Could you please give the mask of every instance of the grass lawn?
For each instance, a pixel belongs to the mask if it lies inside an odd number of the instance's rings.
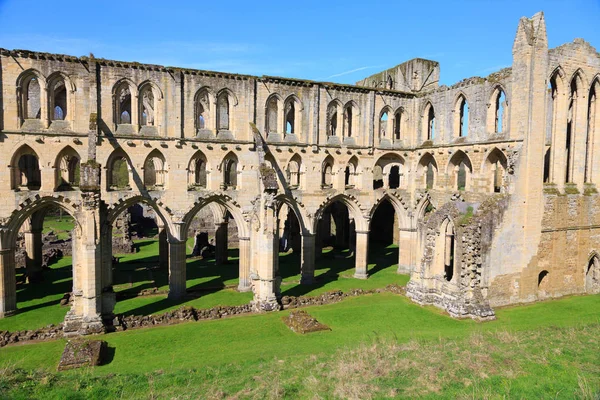
[[[306,309],[321,322],[331,327],[332,331],[301,335],[291,332],[280,320],[287,312],[256,315],[129,331],[102,336],[115,351],[111,362],[94,370],[77,371],[52,375],[52,384],[37,384],[28,395],[35,397],[35,391],[44,389],[48,393],[77,381],[87,382],[79,393],[89,398],[103,394],[148,397],[153,389],[159,394],[179,393],[186,399],[183,385],[190,385],[205,393],[218,388],[227,396],[248,390],[251,398],[280,384],[275,397],[311,397],[306,379],[311,379],[333,398],[339,390],[343,398],[367,398],[370,392],[400,390],[397,394],[416,395],[442,394],[448,398],[475,390],[476,398],[488,392],[510,394],[520,397],[563,390],[566,398],[571,398],[580,385],[588,385],[591,392],[598,393],[600,382],[600,296],[581,296],[498,310],[498,320],[487,323],[451,319],[434,308],[417,306],[401,296],[386,293],[347,299],[340,303]],[[19,370],[47,374],[54,369],[64,346],[64,341],[0,348],[0,367],[8,368],[12,377]],[[374,372],[382,358],[388,357],[389,368],[404,368],[407,376],[396,376],[387,369]],[[420,375],[410,367],[411,363],[426,368],[421,373],[432,375],[418,384],[412,379]],[[369,377],[368,388],[361,386],[360,376]],[[140,382],[138,387],[129,387],[128,382]],[[24,389],[10,384],[17,394]],[[153,381],[165,387],[152,389]],[[343,388],[349,381],[358,387]],[[275,374],[279,383],[270,380]],[[459,359],[461,366],[452,365]]]

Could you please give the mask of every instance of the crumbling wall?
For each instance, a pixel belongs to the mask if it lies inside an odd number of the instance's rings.
[[[451,201],[445,204],[438,210],[428,214],[418,227],[422,239],[423,257],[417,270],[413,271],[407,290],[407,295],[419,304],[432,304],[445,310],[454,317],[463,318],[467,317],[479,320],[494,319],[494,313],[486,298],[487,290],[484,277],[489,259],[488,255],[495,229],[501,221],[508,204],[507,196],[503,195],[489,196],[483,203],[472,203]],[[434,273],[435,263],[440,261],[436,257],[440,243],[439,236],[446,233],[440,232],[440,228],[448,218],[455,227],[454,276],[449,281],[443,276]]]

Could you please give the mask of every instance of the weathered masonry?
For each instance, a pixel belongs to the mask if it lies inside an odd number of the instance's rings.
[[[346,242],[355,255],[355,278],[368,278],[368,237],[377,233],[372,224],[377,210],[385,206],[392,211],[394,236],[399,246],[398,272],[411,274],[407,295],[421,304],[435,304],[457,317],[493,318],[493,307],[577,293],[600,292],[600,128],[600,54],[582,39],[548,50],[545,21],[542,13],[520,20],[513,48],[513,66],[484,77],[468,78],[450,87],[438,85],[439,64],[417,58],[362,80],[354,86],[266,76],[259,77],[15,50],[0,50],[0,198],[0,318],[16,312],[15,243],[19,230],[25,234],[29,279],[40,273],[41,224],[47,207],[60,207],[76,220],[73,249],[74,303],[66,319],[65,331],[77,334],[103,331],[112,320],[115,297],[112,287],[112,227],[118,215],[134,203],[143,203],[154,209],[159,221],[161,258],[168,265],[170,297],[181,298],[186,292],[186,242],[191,218],[208,206],[222,225],[233,217],[239,233],[239,290],[253,290],[256,310],[279,310],[278,248],[281,228],[290,218],[297,227],[303,284],[313,282],[315,260],[334,219],[337,241]]]

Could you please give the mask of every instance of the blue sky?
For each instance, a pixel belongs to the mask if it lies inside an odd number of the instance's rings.
[[[581,36],[600,50],[600,0],[540,1],[487,0],[439,1],[316,1],[308,0],[261,2],[239,1],[126,1],[63,0],[59,2],[22,0],[0,0],[0,48],[25,49],[82,56],[91,53],[101,58],[258,75],[270,75],[348,83],[353,83],[369,75],[415,57],[432,59],[441,62],[441,84],[452,84],[469,76],[484,76],[511,64],[511,49],[519,18],[543,10],[546,18],[550,46],[554,47]]]

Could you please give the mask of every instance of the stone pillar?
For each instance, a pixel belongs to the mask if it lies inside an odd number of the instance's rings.
[[[409,274],[415,266],[414,256],[416,247],[417,237],[417,233],[416,229],[406,228],[402,228],[398,230],[399,238],[399,256],[397,274]]]
[[[169,264],[169,299],[180,299],[184,297],[186,293],[186,241],[173,238],[169,238],[168,244]]]
[[[314,282],[315,262],[315,249],[316,235],[312,234],[303,234],[302,237],[301,269],[301,277],[300,284],[311,284]]]
[[[80,226],[73,235],[77,237],[73,250],[75,262],[73,266],[73,306],[66,316],[63,329],[66,336],[82,335],[105,332],[101,316],[102,308],[102,254],[98,229],[99,205],[95,194],[83,193],[84,200],[82,210],[77,217]]]
[[[263,194],[261,201],[259,231],[252,237],[256,242],[257,261],[256,270],[257,275],[255,285],[255,294],[253,302],[255,308],[259,311],[271,311],[280,309],[280,305],[278,299],[280,282],[281,278],[278,276],[279,246],[279,239],[277,222],[276,207],[274,200],[270,194]]]
[[[250,262],[251,256],[250,237],[239,237],[239,280],[238,291],[242,292],[246,292],[251,290],[250,274]]]
[[[35,283],[43,280],[42,271],[42,262],[43,258],[42,251],[42,229],[32,229],[24,233],[26,253],[26,272],[29,283]]]
[[[159,233],[158,237],[159,243],[159,268],[162,269],[167,270],[169,265],[169,244],[167,238],[167,231],[164,226],[158,226]]]
[[[227,263],[228,259],[228,222],[215,223],[215,259],[216,265],[222,265]]]
[[[17,309],[16,288],[15,254],[14,248],[8,249],[0,249],[0,319],[11,315],[15,313]]]
[[[369,235],[369,231],[356,231],[355,271],[354,277],[360,279],[368,279],[368,253]]]

